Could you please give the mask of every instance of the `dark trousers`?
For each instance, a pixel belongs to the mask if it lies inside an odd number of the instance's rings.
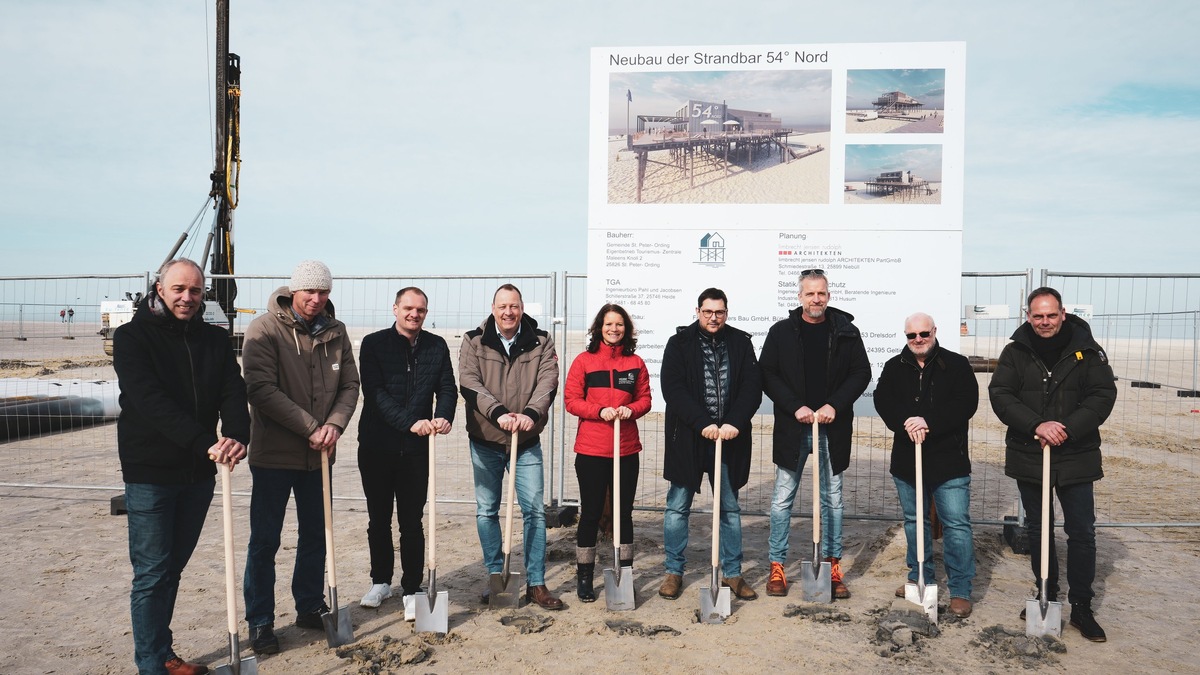
[[[394,503],[399,527],[399,542],[402,572],[400,582],[405,596],[419,592],[424,572],[424,553],[425,541],[422,523],[423,511],[427,501],[428,479],[428,454],[424,452],[409,453],[399,457],[360,451],[359,465],[369,518],[368,534],[372,584],[391,584],[394,573],[394,551],[392,521]]]
[[[1048,576],[1046,581],[1047,593],[1050,598],[1057,598],[1059,591],[1059,568],[1053,531],[1054,527],[1053,499],[1056,493],[1064,515],[1063,529],[1067,536],[1067,569],[1068,599],[1072,605],[1089,606],[1094,594],[1092,587],[1096,568],[1095,518],[1093,483],[1088,482],[1065,486],[1053,486],[1051,495]],[[1025,520],[1030,540],[1032,569],[1035,581],[1040,584],[1040,570],[1042,487],[1037,483],[1018,481],[1017,485],[1025,512]]]
[[[595,547],[606,494],[612,485],[613,464],[611,458],[577,454],[574,462],[580,490],[580,518],[577,530],[577,546],[583,548]],[[620,457],[621,503],[618,509],[621,520],[621,544],[633,544],[633,527],[632,512],[638,478],[640,452]]]

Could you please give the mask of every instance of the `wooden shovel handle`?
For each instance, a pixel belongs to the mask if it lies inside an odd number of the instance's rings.
[[[503,552],[507,557],[511,550],[511,541],[513,517],[513,512],[515,497],[515,471],[517,459],[517,453],[518,431],[514,429],[511,436],[509,470],[509,477],[507,495],[507,501],[503,547]]]
[[[426,565],[428,569],[436,569],[436,559],[435,555],[436,549],[436,438],[438,433],[436,427],[430,437],[428,464],[428,490],[427,495],[429,519],[429,530],[427,538],[427,560]]]
[[[813,546],[819,545],[821,537],[821,520],[820,491],[819,487],[821,471],[819,447],[819,424],[814,415],[812,426],[812,452],[813,460],[812,483],[813,518]],[[800,475],[795,478],[799,481]]]
[[[218,463],[218,470],[221,478],[225,568],[227,619],[227,626],[229,634],[236,634],[238,630],[237,609],[236,595],[235,590],[236,586],[232,513],[231,472],[228,464]]]
[[[715,458],[713,474],[713,494],[712,541],[711,564],[715,569],[719,564],[720,522],[720,515],[722,499],[722,440],[719,435],[715,442]]]
[[[329,451],[322,451],[322,473],[324,524],[325,532],[328,581],[330,588],[337,588],[333,530],[332,521],[332,498],[329,459]]]
[[[613,534],[614,548],[619,548],[621,537],[621,513],[620,482],[620,427],[621,421],[619,416],[614,418],[612,494],[612,504],[614,508],[615,515],[613,519]],[[614,564],[614,570],[620,566],[619,561]]]

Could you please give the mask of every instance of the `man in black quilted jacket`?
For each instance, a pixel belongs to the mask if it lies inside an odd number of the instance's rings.
[[[424,538],[421,519],[427,498],[429,435],[450,433],[458,396],[450,353],[445,339],[422,329],[428,313],[428,298],[420,288],[408,287],[398,291],[392,310],[396,320],[392,327],[365,336],[360,349],[359,367],[364,403],[359,423],[359,467],[369,515],[368,531],[372,584],[359,605],[375,608],[392,595],[394,548],[392,537],[393,503],[399,525],[402,575],[400,581],[407,620],[415,619],[414,595],[419,591],[424,568]]]

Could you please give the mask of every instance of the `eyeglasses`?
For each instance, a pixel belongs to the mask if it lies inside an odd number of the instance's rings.
[[[802,270],[800,274],[801,278],[813,276],[823,276],[826,272],[822,269],[817,268],[808,269]]]
[[[932,335],[933,331],[922,331],[918,333],[916,332],[905,333],[905,337],[909,340],[913,340],[919,337],[927,339]]]
[[[727,310],[700,310],[700,315],[707,319],[712,317],[723,318],[727,315]]]

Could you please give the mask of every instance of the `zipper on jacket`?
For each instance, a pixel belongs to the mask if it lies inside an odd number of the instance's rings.
[[[193,398],[193,408],[195,416],[197,420],[201,419],[199,407],[198,394],[196,383],[196,373],[193,355],[188,340],[190,324],[186,322],[183,327],[183,341],[188,360]],[[193,481],[192,468],[195,460],[188,462],[185,472],[185,482],[191,484]]]

